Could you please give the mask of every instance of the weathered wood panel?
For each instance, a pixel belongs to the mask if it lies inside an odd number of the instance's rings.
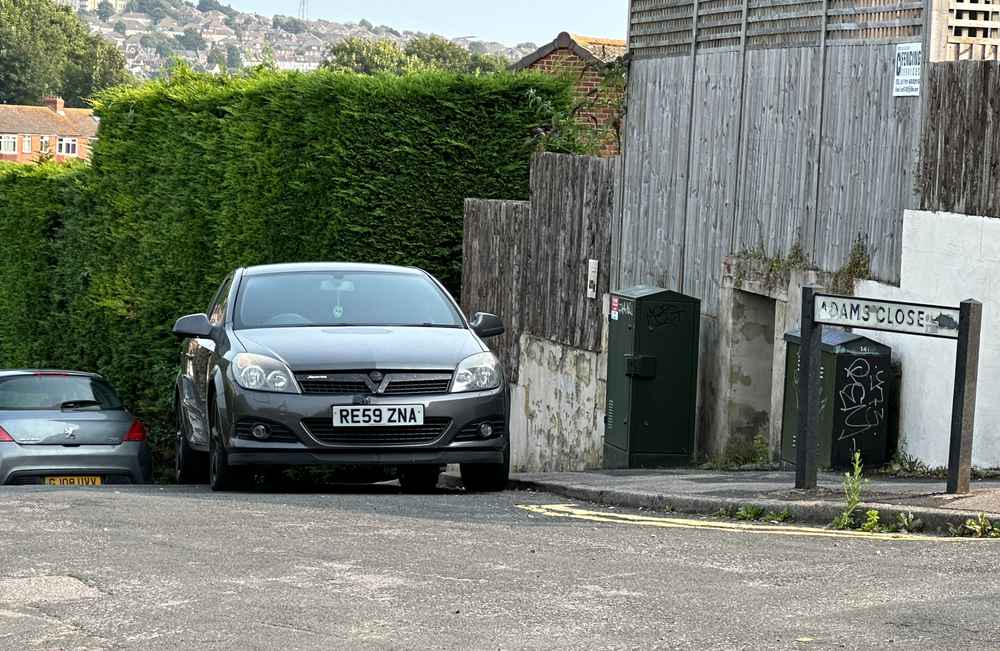
[[[704,311],[715,313],[719,300],[719,280],[716,270],[721,268],[722,257],[729,253],[732,238],[733,208],[738,169],[735,163],[738,140],[740,109],[738,101],[740,78],[739,66],[740,54],[735,52],[714,52],[701,55],[696,61],[691,124],[690,182],[687,189],[687,200],[683,217],[685,238],[683,251],[684,271],[682,284],[683,292],[702,297]]]
[[[873,274],[879,280],[898,283],[903,209],[916,207],[918,201],[914,180],[918,155],[916,134],[920,127],[920,97],[893,97],[895,45],[870,45],[863,47],[830,48],[826,61],[828,91],[825,95],[820,163],[820,183],[812,259],[819,268],[830,271],[840,268],[848,258],[853,243],[859,236],[866,241]]]
[[[623,167],[621,249],[621,284],[625,286],[643,282],[675,290],[680,289],[683,237],[683,212],[686,206],[688,139],[690,135],[690,113],[691,67],[687,59],[674,57],[663,59],[636,60],[631,64],[629,76],[629,103],[626,127]]]
[[[744,116],[740,144],[739,194],[736,205],[736,228],[731,252],[762,251],[769,256],[779,256],[788,252],[797,242],[807,251],[812,245],[803,243],[805,227],[815,214],[815,185],[819,121],[820,59],[817,48],[787,48],[772,50],[752,50],[747,53],[746,79],[743,103]]]
[[[917,183],[922,209],[1000,217],[1000,63],[993,61],[963,61],[932,64],[928,77],[928,108],[921,135],[922,162]]]
[[[610,290],[612,214],[618,159],[542,154],[532,160],[530,202],[467,199],[465,205],[462,306],[466,312],[481,311],[492,312],[503,318],[508,332],[487,342],[503,363],[511,382],[518,382],[521,334],[530,334],[580,349],[600,351],[602,325],[605,318],[601,297]],[[588,260],[598,260],[597,298],[588,298]]]
[[[609,291],[611,228],[616,159],[549,154],[535,156],[532,165],[530,209],[531,223],[527,243],[525,310],[526,332],[574,347],[595,351],[600,349],[603,314],[601,296]],[[587,298],[588,262],[591,258],[598,261],[597,299]]]
[[[461,304],[467,315],[477,311],[494,313],[504,321],[507,330],[504,335],[488,340],[490,347],[501,361],[511,382],[518,382],[519,342],[524,320],[522,298],[524,291],[524,263],[527,253],[527,238],[530,220],[530,206],[529,202],[467,199],[465,203],[463,248],[463,279]]]

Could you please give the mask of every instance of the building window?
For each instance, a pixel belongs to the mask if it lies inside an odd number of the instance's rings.
[[[30,154],[32,151],[32,135],[24,135],[22,145],[22,153]]]
[[[17,154],[17,135],[0,135],[0,154]]]
[[[77,156],[77,138],[67,138],[59,137],[57,143],[57,154],[68,156]]]
[[[40,153],[51,153],[50,144],[50,136],[40,136]]]

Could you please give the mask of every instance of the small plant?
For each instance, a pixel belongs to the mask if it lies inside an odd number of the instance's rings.
[[[763,519],[769,522],[785,522],[791,519],[791,512],[786,508],[779,512],[770,511],[766,514]]]
[[[860,527],[862,531],[871,533],[878,532],[882,530],[880,523],[880,515],[879,511],[875,509],[867,510],[865,522]]]
[[[896,517],[895,524],[897,530],[905,532],[916,530],[915,525],[914,516],[910,511],[905,513],[898,513]]]
[[[964,524],[957,528],[955,528],[949,525],[949,532],[955,536],[964,536],[978,538],[1000,538],[1000,527],[994,525],[985,513],[980,513],[974,518],[967,519]]]
[[[715,517],[726,518],[731,518],[735,516],[736,510],[734,507],[724,507],[715,512]]]
[[[860,451],[855,450],[853,458],[851,471],[844,474],[843,485],[846,501],[845,510],[833,520],[832,526],[836,529],[848,529],[854,527],[854,514],[861,502],[862,489],[867,482],[862,476],[863,465]]]
[[[761,519],[765,512],[765,508],[753,505],[743,505],[735,513],[734,517],[739,520],[755,521]]]

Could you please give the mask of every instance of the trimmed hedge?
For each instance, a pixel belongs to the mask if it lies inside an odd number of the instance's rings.
[[[375,77],[325,71],[311,74],[262,72],[246,77],[214,77],[182,72],[170,80],[108,90],[94,102],[103,124],[91,166],[0,166],[0,315],[0,366],[56,366],[90,369],[106,374],[150,426],[161,465],[172,455],[172,386],[179,367],[179,348],[169,328],[179,315],[203,310],[226,273],[241,265],[310,260],[370,261],[420,266],[435,274],[457,295],[460,284],[463,201],[466,197],[527,198],[530,157],[538,145],[532,137],[572,105],[567,81],[532,75],[463,76],[438,73]]]

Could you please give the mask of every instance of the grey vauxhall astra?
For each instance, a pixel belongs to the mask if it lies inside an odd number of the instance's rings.
[[[404,490],[429,490],[436,485],[443,465],[459,464],[465,488],[478,491],[502,490],[508,481],[510,458],[508,427],[509,393],[499,362],[482,341],[505,331],[496,315],[477,313],[470,323],[442,285],[423,270],[393,266],[337,263],[306,263],[239,268],[223,281],[206,313],[180,317],[173,332],[185,340],[175,394],[177,425],[175,468],[179,483],[198,481],[206,469],[212,490],[240,489],[259,470],[308,465],[395,469]]]

